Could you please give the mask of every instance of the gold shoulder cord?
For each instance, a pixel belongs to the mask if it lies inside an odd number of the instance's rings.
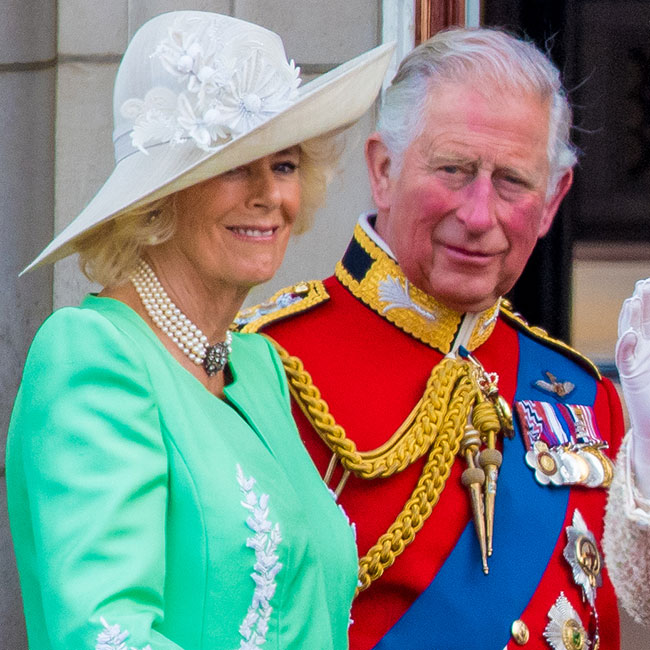
[[[464,438],[476,436],[494,450],[496,433],[506,428],[502,405],[495,404],[495,378],[487,386],[485,380],[490,378],[475,360],[444,358],[432,371],[423,396],[398,430],[381,447],[367,452],[360,452],[341,426],[337,424],[300,359],[291,355],[272,338],[268,337],[283,361],[292,396],[320,437],[334,454],[324,480],[329,483],[337,461],[344,467],[344,475],[336,490],[337,494],[341,492],[350,473],[364,479],[385,478],[402,471],[418,459],[428,453],[419,481],[395,521],[376,543],[360,560],[358,593],[364,590],[385,571],[413,540],[438,501]],[[492,530],[490,522],[484,523],[483,501],[475,502],[478,496],[472,495],[475,522],[483,553],[483,568],[487,574],[487,552],[484,532],[479,533],[479,517],[482,530]],[[465,473],[472,470],[470,479],[463,483],[476,491],[478,479],[475,474],[484,470],[474,467],[473,462]],[[492,503],[496,486],[495,479],[490,484]],[[487,418],[486,407],[492,407]],[[467,426],[471,417],[474,426]]]

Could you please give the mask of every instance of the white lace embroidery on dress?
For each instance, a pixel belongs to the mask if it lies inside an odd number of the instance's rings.
[[[131,646],[127,646],[125,642],[129,635],[128,630],[122,631],[119,625],[109,625],[105,619],[101,616],[100,620],[104,628],[98,635],[96,641],[95,650],[139,650]],[[142,650],[152,650],[148,643]]]
[[[122,116],[132,121],[131,142],[145,154],[147,145],[169,142],[173,144],[191,140],[202,150],[211,151],[231,138],[248,131],[291,105],[298,96],[299,76],[300,69],[260,39],[253,44],[243,42],[240,34],[226,40],[222,38],[219,20],[210,20],[177,22],[152,55],[152,59],[159,59],[165,70],[183,90],[178,93],[164,87],[151,88],[143,99],[133,98],[126,100],[121,107]]]
[[[241,635],[240,650],[256,650],[265,643],[272,608],[269,602],[275,593],[276,587],[275,579],[282,566],[276,553],[277,546],[282,540],[278,523],[273,524],[269,519],[269,494],[257,495],[253,490],[256,480],[251,477],[245,478],[241,466],[237,465],[237,479],[244,497],[241,505],[250,513],[246,520],[247,525],[255,534],[247,538],[246,545],[255,551],[254,571],[250,574],[255,584],[252,602],[239,629]]]
[[[389,276],[380,285],[378,291],[380,300],[390,303],[383,308],[382,313],[397,308],[411,309],[425,318],[425,319],[433,322],[437,319],[437,315],[414,302],[410,296],[409,289],[409,283],[406,279],[403,287],[399,279]]]

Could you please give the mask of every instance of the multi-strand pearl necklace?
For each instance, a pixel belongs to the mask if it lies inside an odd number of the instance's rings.
[[[219,342],[211,346],[208,345],[208,339],[198,327],[190,321],[172,301],[148,263],[140,258],[137,270],[130,278],[147,312],[156,326],[162,330],[179,348],[189,359],[197,365],[202,365],[209,377],[224,369],[231,351],[232,333],[228,331],[224,342]]]

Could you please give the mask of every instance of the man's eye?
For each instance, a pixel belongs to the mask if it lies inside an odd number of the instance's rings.
[[[511,186],[515,186],[525,188],[530,186],[529,182],[526,178],[519,175],[515,173],[504,173],[499,175],[498,175],[503,183]]]
[[[460,172],[461,171],[459,167],[454,165],[445,165],[440,168],[444,173],[451,174],[456,174]]]

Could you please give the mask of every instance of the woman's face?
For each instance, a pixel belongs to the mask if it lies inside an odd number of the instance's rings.
[[[292,228],[300,208],[301,187],[300,180],[300,148],[296,146],[252,162],[179,192],[176,197],[177,223],[175,234],[166,244],[171,245],[174,254],[189,262],[205,284],[212,287],[222,285],[248,289],[271,278],[281,264]]]

